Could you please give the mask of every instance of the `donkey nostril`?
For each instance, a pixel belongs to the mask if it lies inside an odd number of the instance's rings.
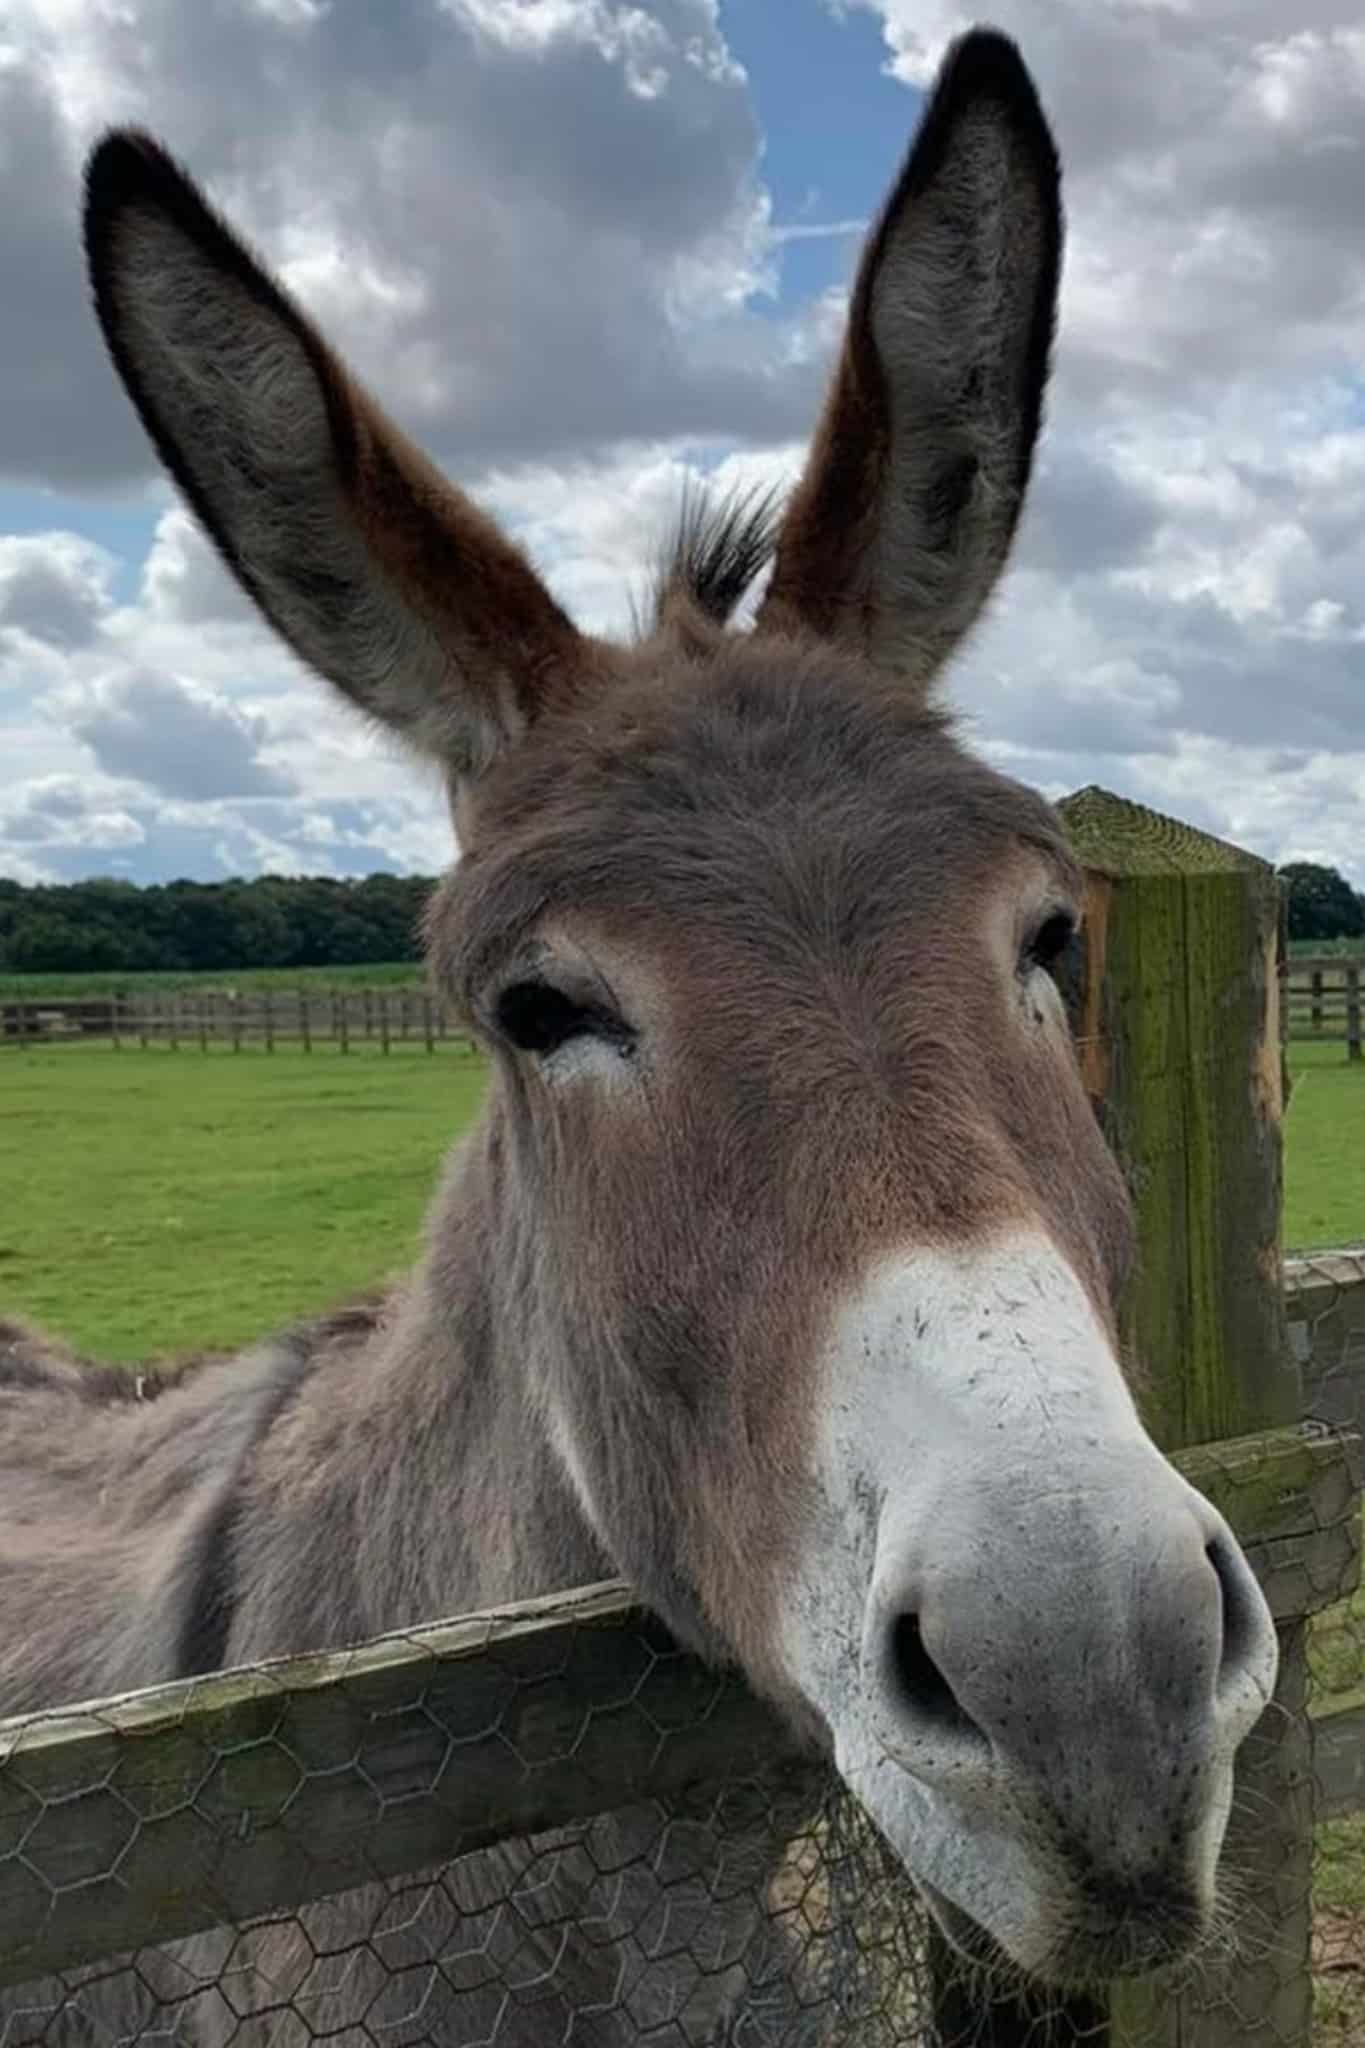
[[[1220,1674],[1245,1666],[1254,1649],[1258,1634],[1257,1613],[1242,1572],[1225,1538],[1220,1534],[1206,1545],[1205,1555],[1218,1581],[1221,1604],[1222,1642],[1220,1662]]]
[[[979,1734],[975,1723],[960,1703],[952,1687],[924,1642],[919,1615],[905,1612],[893,1624],[891,1652],[893,1676],[903,1704],[909,1707],[917,1718],[943,1732]]]

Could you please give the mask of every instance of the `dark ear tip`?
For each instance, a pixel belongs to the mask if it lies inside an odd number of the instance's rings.
[[[184,212],[191,189],[188,179],[161,143],[148,133],[134,126],[109,129],[91,149],[84,170],[83,230],[87,254],[92,264],[99,263],[118,215],[134,207],[153,208],[175,215]]]
[[[114,128],[102,135],[87,157],[84,178],[86,217],[109,214],[145,195],[173,169],[166,153],[153,137],[136,127]]]
[[[953,101],[987,97],[999,102],[1016,120],[1049,133],[1033,77],[1015,41],[1002,31],[986,25],[968,30],[948,47],[940,70],[938,92]]]
[[[1015,41],[1003,31],[988,25],[979,25],[966,31],[950,44],[943,59],[942,72],[945,80],[950,74],[958,88],[984,88],[1022,85],[1032,91],[1031,76]]]

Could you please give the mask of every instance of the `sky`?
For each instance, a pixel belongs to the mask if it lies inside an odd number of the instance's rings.
[[[0,873],[27,880],[440,870],[454,854],[444,792],[330,697],[260,625],[166,485],[99,341],[79,261],[78,184],[82,156],[104,126],[131,119],[157,132],[239,223],[395,417],[519,538],[583,626],[622,631],[687,480],[793,481],[838,337],[859,239],[895,174],[944,44],[974,18],[948,0],[87,0],[5,0],[0,53]],[[997,0],[989,19],[1017,37],[1061,146],[1069,234],[1050,418],[1018,547],[994,606],[945,679],[971,745],[1053,798],[1095,781],[1278,860],[1322,859],[1365,886],[1365,40],[1358,0]]]

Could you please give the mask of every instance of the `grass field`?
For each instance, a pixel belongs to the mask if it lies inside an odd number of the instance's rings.
[[[40,1001],[52,998],[78,999],[125,991],[132,995],[147,993],[296,988],[425,986],[425,969],[420,961],[309,968],[265,968],[192,972],[120,972],[25,974],[0,972],[0,999]]]
[[[0,1311],[36,1317],[95,1353],[123,1360],[246,1341],[262,1331],[374,1281],[410,1260],[439,1161],[482,1099],[483,1068],[461,1054],[396,1047],[392,1055],[248,1051],[239,1057],[91,1045],[0,1053]],[[1305,1249],[1365,1239],[1365,1064],[1347,1065],[1338,1047],[1294,1047],[1294,1088],[1287,1125],[1286,1243]]]
[[[1365,1240],[1365,1062],[1347,1062],[1341,1045],[1294,1045],[1289,1049],[1293,1085],[1286,1123],[1285,1242],[1291,1248],[1308,1249]]]
[[[123,1360],[240,1342],[380,1278],[411,1259],[440,1156],[477,1109],[484,1082],[483,1065],[457,1053],[396,1050],[390,1057],[247,1053],[239,1057],[74,1046],[0,1056],[0,1311],[33,1317],[98,1355]]]

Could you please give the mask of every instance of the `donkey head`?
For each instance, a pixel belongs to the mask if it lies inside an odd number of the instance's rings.
[[[1030,469],[1050,351],[1061,237],[1056,156],[1030,81],[1010,43],[980,32],[956,45],[862,263],[825,415],[776,539],[771,582],[750,634],[725,630],[738,587],[766,544],[761,516],[691,540],[691,572],[665,590],[652,631],[628,648],[581,636],[517,552],[406,442],[153,141],[109,136],[89,166],[87,240],[99,314],[117,365],[162,456],[237,578],[291,646],[347,696],[440,765],[453,788],[463,856],[430,921],[434,967],[495,1061],[486,1191],[507,1256],[505,1357],[575,1509],[606,1553],[692,1642],[739,1659],[832,1753],[955,1939],[998,1943],[1023,1968],[1058,1981],[1143,1968],[1188,1948],[1208,1923],[1236,1750],[1270,1695],[1277,1659],[1267,1608],[1229,1531],[1144,1434],[1117,1358],[1114,1310],[1131,1234],[1125,1193],[1084,1096],[1051,969],[1077,926],[1081,883],[1054,814],[959,747],[928,689],[986,600],[1010,547]]]

